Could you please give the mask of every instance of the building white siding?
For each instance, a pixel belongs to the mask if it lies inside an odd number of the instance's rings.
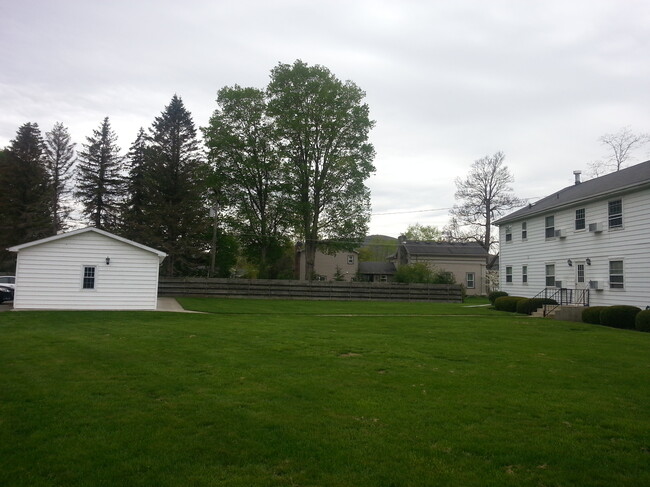
[[[154,253],[95,232],[86,232],[24,248],[18,252],[16,273],[17,281],[14,303],[15,309],[84,309],[107,310],[156,310],[159,263],[159,257]],[[95,289],[82,289],[84,266],[95,266]],[[110,257],[110,264],[106,264],[106,257]]]
[[[560,281],[565,288],[589,287],[590,281],[598,282],[600,290],[591,290],[590,295],[590,305],[605,305],[628,304],[644,308],[650,304],[650,189],[579,203],[500,225],[500,288],[510,294],[528,297],[534,296],[546,287],[546,264],[555,265],[555,280]],[[608,229],[608,201],[622,199],[623,227],[615,229]],[[610,261],[623,261],[624,289],[613,289],[610,284]],[[545,217],[554,215],[555,230],[562,230],[564,237],[545,238]],[[575,230],[576,209],[585,209],[585,230]],[[588,226],[593,223],[601,223],[603,232],[590,232]],[[528,283],[522,282],[522,266],[527,266]],[[580,265],[584,271],[584,283],[578,282],[578,271]],[[512,241],[506,242],[506,230],[510,225],[512,230]],[[526,222],[527,238],[522,240],[522,222]],[[512,268],[512,282],[507,282],[506,268]]]

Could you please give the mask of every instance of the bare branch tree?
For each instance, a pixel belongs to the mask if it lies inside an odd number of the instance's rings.
[[[457,178],[455,182],[457,189],[454,197],[460,202],[455,204],[450,213],[455,231],[463,240],[474,240],[478,242],[487,250],[496,242],[492,232],[492,221],[507,211],[523,204],[523,200],[513,195],[510,184],[515,180],[503,163],[505,156],[502,152],[498,152],[491,156],[487,156],[474,162],[469,175],[464,179]],[[445,229],[449,234],[454,233],[452,227]]]
[[[629,126],[623,128],[617,133],[603,135],[599,139],[602,145],[608,148],[609,153],[606,159],[593,162],[589,165],[591,174],[595,177],[603,175],[609,172],[618,171],[627,166],[630,161],[634,160],[633,152],[650,142],[650,134],[642,133],[634,133]]]

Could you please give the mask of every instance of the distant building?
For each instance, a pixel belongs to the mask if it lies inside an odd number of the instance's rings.
[[[407,241],[404,237],[400,237],[398,248],[395,254],[388,259],[398,268],[403,265],[418,263],[423,263],[434,270],[445,271],[452,273],[457,283],[465,286],[468,295],[486,295],[489,291],[486,282],[486,269],[488,253],[479,243],[451,242]]]
[[[314,272],[314,280],[338,280],[350,281],[357,276],[359,266],[358,252],[354,251],[341,251],[334,254],[323,253],[321,250],[317,250],[315,255]],[[299,242],[296,246],[294,273],[294,278],[298,280],[305,280],[305,270],[306,264],[305,253],[303,245]]]
[[[361,280],[371,282],[388,282],[393,281],[396,270],[394,263],[390,262],[359,262],[359,276]]]

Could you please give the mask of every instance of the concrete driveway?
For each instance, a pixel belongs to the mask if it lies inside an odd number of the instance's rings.
[[[13,303],[11,302],[6,302],[2,304],[0,304],[0,312],[4,311],[8,311],[12,309],[13,309]]]

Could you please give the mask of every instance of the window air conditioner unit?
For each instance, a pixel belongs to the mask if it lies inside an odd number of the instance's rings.
[[[599,233],[603,231],[603,224],[601,223],[590,223],[589,226],[589,232],[595,233]]]
[[[563,282],[561,281],[555,281],[555,287],[558,288],[562,288],[563,286],[562,287]]]
[[[562,229],[557,229],[559,230],[555,230],[555,237],[562,238],[566,238],[566,231]]]
[[[602,290],[602,285],[600,281],[595,281],[591,280],[593,281],[589,281],[589,289],[592,290]]]

